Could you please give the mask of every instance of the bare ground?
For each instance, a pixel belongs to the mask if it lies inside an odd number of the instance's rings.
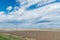
[[[23,36],[25,38],[32,38],[34,40],[60,40],[60,31],[38,31],[40,30],[36,31],[31,31],[33,30],[29,31],[31,30],[25,31],[27,30],[23,31],[1,31],[1,32],[10,34],[19,36]]]

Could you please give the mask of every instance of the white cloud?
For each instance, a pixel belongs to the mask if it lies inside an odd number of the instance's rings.
[[[41,6],[45,5],[49,3],[55,2],[55,0],[41,0],[37,2],[39,4],[36,6]]]
[[[56,1],[54,0],[17,0],[17,3],[19,1],[21,5],[22,8],[27,8],[31,6],[32,5],[37,4],[37,6],[39,6],[50,3]]]
[[[5,12],[4,11],[0,11],[0,15],[4,14]]]
[[[60,21],[59,21],[60,19],[59,18],[60,18],[60,15],[55,12],[54,12],[55,9],[60,8],[60,3],[53,3],[53,4],[50,4],[46,6],[34,10],[27,11],[22,7],[22,8],[19,8],[19,10],[18,11],[13,11],[13,12],[11,12],[8,15],[3,14],[3,15],[0,15],[0,25],[1,23],[4,23],[4,25],[6,25],[6,26],[9,25],[8,27],[12,26],[13,25],[14,28],[15,23],[14,22],[17,22],[19,24],[17,26],[23,28],[24,26],[26,28],[32,27],[32,28],[35,27],[35,28],[38,28],[41,27],[42,28],[42,27],[50,27],[50,26],[53,26],[54,27],[54,26],[57,27],[58,26],[59,27]],[[54,13],[56,13],[55,15]],[[1,26],[3,26],[2,24]],[[54,6],[52,7],[52,6]],[[32,3],[31,3],[32,4]],[[29,4],[30,5],[30,4]],[[52,11],[53,11],[53,12]],[[46,22],[45,22],[46,21]],[[56,23],[57,22],[57,23]]]
[[[8,11],[12,10],[12,6],[7,6],[9,7],[5,9]]]

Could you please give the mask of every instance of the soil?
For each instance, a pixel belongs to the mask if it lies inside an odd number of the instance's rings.
[[[30,30],[32,31],[4,31],[4,33],[8,33],[13,35],[22,36],[25,38],[31,38],[37,40],[60,40],[60,31],[34,31]]]

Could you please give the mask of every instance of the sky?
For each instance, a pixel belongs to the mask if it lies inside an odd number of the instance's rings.
[[[60,11],[59,13],[60,9],[59,11],[60,7],[60,0],[0,0],[0,28],[14,28],[18,27],[19,28],[60,28],[60,18],[59,20],[60,17],[60,13],[59,15]]]
[[[20,5],[20,3],[15,0],[0,0],[0,11],[8,11],[7,8],[7,7],[11,6],[9,7],[13,7],[12,8],[11,12],[13,10],[15,6],[19,7]],[[36,6],[38,5],[36,4],[32,5],[26,9],[30,10],[28,9],[33,9],[38,8]],[[56,2],[60,2],[60,0],[56,0]]]
[[[7,10],[8,7],[13,9],[9,10],[12,11],[13,10],[15,6],[19,6],[19,3],[15,1],[17,0],[0,0],[0,11],[4,11],[8,12],[8,8]]]

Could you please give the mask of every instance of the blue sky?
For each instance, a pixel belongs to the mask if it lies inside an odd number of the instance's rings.
[[[19,3],[15,1],[17,0],[0,0],[0,11],[6,11],[7,12],[6,8],[9,6],[12,6],[14,9],[15,6],[19,6]]]
[[[20,3],[18,2],[15,1],[17,0],[0,0],[0,11],[6,11],[7,12],[6,8],[9,6],[12,6],[13,8],[11,11],[13,10],[15,6],[18,6],[19,8]],[[35,5],[32,5],[26,9],[29,10],[30,10],[38,8],[37,6],[36,8],[37,4],[33,4]],[[56,2],[59,2],[60,0],[56,0]]]
[[[44,0],[0,0],[0,28],[13,28],[17,27],[22,28],[60,28],[60,19],[59,10],[58,10],[60,7],[60,0],[46,0],[48,1]],[[52,6],[53,6],[53,7],[52,8]],[[57,11],[58,11],[58,12],[57,13]],[[54,13],[56,14],[53,14]],[[6,14],[7,14],[7,15],[6,16]]]

